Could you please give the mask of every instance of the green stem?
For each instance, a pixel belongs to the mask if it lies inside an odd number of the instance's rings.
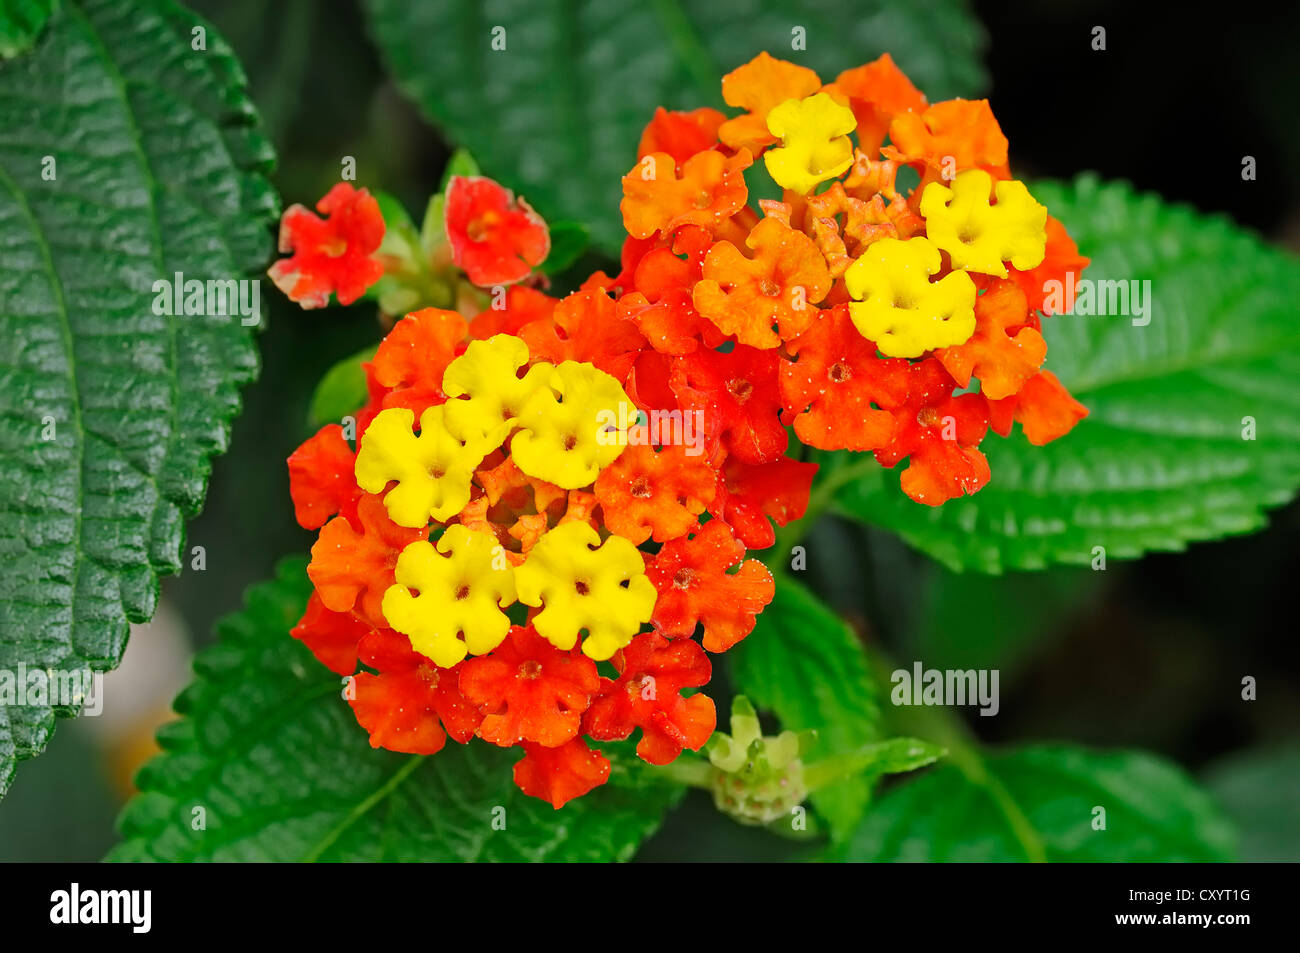
[[[1040,834],[998,778],[989,771],[977,741],[966,726],[951,710],[940,707],[903,707],[891,706],[894,732],[899,734],[912,735],[943,746],[948,750],[947,761],[973,785],[984,790],[1001,813],[1028,861],[1038,863],[1047,861],[1046,850]],[[868,654],[878,684],[889,685],[893,669],[889,660],[876,650]]]
[[[655,773],[672,781],[691,787],[707,790],[712,790],[712,780],[717,770],[709,761],[698,758],[688,758],[683,756],[668,764],[650,767]]]
[[[817,521],[833,503],[835,495],[840,489],[871,470],[878,464],[870,454],[862,454],[858,459],[830,470],[825,479],[816,484],[811,491],[807,508],[803,517],[777,529],[775,542],[769,550],[784,560],[792,549],[807,533]]]

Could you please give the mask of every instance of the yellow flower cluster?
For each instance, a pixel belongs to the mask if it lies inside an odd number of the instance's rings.
[[[917,358],[929,350],[964,344],[975,331],[974,305],[978,289],[966,271],[1007,277],[1006,261],[1021,271],[1035,268],[1045,257],[1046,209],[1033,199],[1022,181],[996,181],[987,171],[972,168],[957,175],[950,188],[936,181],[927,185],[918,208],[926,223],[926,236],[904,240],[885,238],[874,242],[843,274],[851,298],[850,313],[855,326],[888,357]],[[802,195],[810,195],[823,181],[840,176],[854,161],[850,134],[857,127],[853,112],[826,92],[819,92],[801,99],[788,99],[771,110],[766,119],[768,131],[783,142],[763,155],[770,175],[780,186]],[[937,282],[929,281],[944,266],[943,252],[952,270]]]
[[[525,474],[569,490],[587,486],[621,454],[626,442],[610,430],[630,401],[616,379],[588,363],[528,364],[528,346],[516,336],[500,335],[473,343],[445,369],[442,387],[449,400],[422,413],[419,434],[413,432],[414,414],[410,409],[390,408],[379,413],[363,435],[354,467],[358,485],[369,493],[381,494],[391,521],[414,529],[451,520],[470,502],[475,471],[489,453],[506,443],[516,466]],[[596,660],[607,659],[629,642],[650,617],[657,595],[634,544],[614,535],[603,541],[587,522],[566,522],[543,534],[520,566],[512,567],[497,539],[459,524],[449,525],[435,544],[423,539],[409,544],[399,553],[394,583],[383,596],[382,611],[391,628],[408,636],[414,649],[444,668],[454,666],[469,654],[484,654],[496,648],[509,632],[510,620],[503,610],[516,602],[541,609],[534,620],[536,631],[561,649],[571,649],[585,630],[584,653]]]

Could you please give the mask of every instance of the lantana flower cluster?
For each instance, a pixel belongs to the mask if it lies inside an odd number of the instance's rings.
[[[990,428],[1005,436],[1017,420],[1034,444],[1064,435],[1085,412],[1043,366],[1044,283],[1086,265],[1063,228],[1007,170],[1007,143],[985,101],[929,104],[887,56],[824,84],[811,70],[762,55],[723,78],[723,99],[741,113],[658,111],[642,135],[636,163],[623,180],[625,240],[618,275],[595,274],[569,296],[554,298],[538,269],[551,249],[546,223],[522,200],[484,176],[453,176],[434,206],[441,218],[433,246],[397,241],[373,195],[341,183],[312,212],[296,205],[284,215],[275,283],[306,308],[355,300],[383,278],[413,298],[431,273],[452,307],[418,307],[396,322],[365,367],[369,401],[348,422],[326,424],[288,460],[297,521],[319,533],[307,571],[316,589],[295,632],[332,671],[351,677],[350,703],[374,746],[426,755],[471,739],[524,750],[514,774],[521,790],[558,806],[608,780],[611,763],[596,746],[638,735],[637,755],[656,766],[703,746],[716,728],[709,659],[747,637],[775,589],[771,572],[746,552],[773,546],[777,527],[804,514],[816,465],[799,459],[800,446],[872,452],[883,467],[904,463],[902,490],[928,506],[980,489],[991,475],[978,446]],[[745,177],[760,159],[781,196],[752,197]],[[896,184],[904,166],[920,181],[905,195]]]

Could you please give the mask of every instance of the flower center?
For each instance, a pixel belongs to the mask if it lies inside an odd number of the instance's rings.
[[[540,677],[542,671],[542,667],[541,663],[534,659],[529,659],[522,662],[518,668],[518,677],[531,680]]]
[[[836,383],[842,383],[848,381],[852,376],[852,372],[851,368],[842,362],[837,362],[828,369],[828,375],[831,380]]]
[[[631,484],[629,492],[634,497],[642,499],[646,499],[652,497],[652,492],[648,480],[643,476],[638,476]]]
[[[753,384],[749,381],[745,379],[735,379],[727,382],[726,386],[728,391],[740,402],[746,401],[751,395],[753,391]]]
[[[684,590],[689,588],[693,584],[695,575],[694,571],[689,568],[681,568],[675,574],[673,578],[673,586],[678,589]]]

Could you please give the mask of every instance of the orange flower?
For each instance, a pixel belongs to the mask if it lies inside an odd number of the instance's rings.
[[[1045,304],[1049,293],[1049,282],[1056,282],[1065,293],[1067,282],[1067,274],[1071,276],[1069,287],[1075,287],[1080,273],[1090,264],[1090,259],[1079,254],[1077,245],[1068,233],[1062,223],[1049,214],[1046,221],[1046,239],[1045,256],[1042,262],[1032,270],[1021,271],[1009,266],[1009,276],[1015,280],[1025,294],[1030,309],[1048,314],[1055,313]],[[1062,313],[1070,311],[1073,306],[1073,300],[1063,302]]]
[[[412,650],[407,638],[389,629],[379,629],[364,637],[359,646],[360,660],[379,674],[361,673],[354,676],[354,696],[350,701],[357,721],[369,733],[371,746],[415,754],[433,754],[442,749],[448,735],[461,744],[471,739],[482,718],[477,708],[460,694],[457,668],[440,669],[430,660]]]
[[[762,51],[754,59],[730,72],[722,80],[723,99],[728,105],[746,110],[747,114],[725,121],[718,130],[719,138],[732,149],[748,148],[755,155],[779,140],[767,128],[767,114],[779,104],[790,99],[802,99],[819,91],[822,85],[820,79],[814,71],[770,56]]]
[[[703,455],[690,456],[680,444],[658,448],[647,445],[628,446],[615,462],[602,471],[595,484],[595,495],[601,504],[605,525],[612,531],[638,544],[652,537],[658,543],[681,536],[694,527],[698,517],[712,501],[716,492],[716,472]]]
[[[977,168],[986,170],[996,179],[1008,178],[1008,143],[987,101],[955,99],[934,104],[922,113],[908,112],[896,116],[890,124],[889,135],[892,145],[882,149],[886,157],[922,168],[924,175],[914,194],[918,198],[930,181],[949,179],[959,171]]]
[[[338,516],[325,525],[312,549],[312,556],[307,571],[326,607],[336,612],[356,611],[361,618],[377,628],[388,626],[381,607],[384,592],[395,582],[394,569],[398,556],[406,544],[426,537],[426,529],[410,529],[399,526],[390,520],[380,495],[364,494],[359,501],[356,514],[361,529],[354,529],[346,519]]]
[[[878,358],[876,345],[862,336],[851,321],[846,304],[824,311],[805,333],[787,343],[787,349],[795,360],[781,363],[780,384],[783,404],[801,442],[823,449],[873,450],[888,445],[894,430],[894,417],[888,411],[899,406],[906,399],[909,382],[906,359]]]
[[[1018,393],[1005,399],[988,401],[990,425],[999,435],[1008,436],[1012,427],[1013,420],[1021,423],[1026,438],[1032,444],[1041,446],[1066,434],[1089,413],[1088,409],[1072,397],[1054,374],[1044,370],[1027,380]]]
[[[590,748],[582,738],[576,738],[566,744],[551,748],[528,742],[521,743],[526,755],[514,767],[513,775],[515,782],[524,794],[547,801],[557,810],[569,801],[586,794],[607,781],[611,764],[599,751]]]
[[[696,225],[716,229],[745,205],[748,192],[742,172],[752,164],[752,154],[743,149],[729,158],[714,150],[701,151],[684,162],[679,178],[675,161],[668,153],[653,153],[642,158],[622,180],[624,197],[620,206],[626,230],[635,238],[648,238],[657,233],[666,237],[681,225]]]
[[[927,105],[926,98],[896,65],[889,54],[885,53],[871,63],[841,72],[834,82],[827,87],[827,92],[837,92],[848,97],[850,107],[857,120],[857,132],[860,151],[875,156],[886,136],[892,119],[903,112],[923,112]]]
[[[373,383],[387,390],[381,401],[381,408],[405,407],[412,410],[417,420],[427,408],[444,402],[446,397],[441,388],[442,377],[447,366],[464,348],[467,331],[466,319],[457,312],[432,308],[425,308],[411,313],[399,320],[380,344],[373,359],[364,366]]]
[[[517,335],[522,327],[534,321],[549,319],[557,303],[556,299],[542,292],[524,285],[511,285],[499,300],[501,307],[497,307],[498,299],[494,296],[493,305],[473,318],[470,323],[470,333],[473,338],[484,340],[499,334]]]
[[[829,293],[832,281],[821,253],[807,236],[772,218],[764,218],[751,232],[745,244],[754,252],[754,258],[746,258],[731,242],[715,243],[703,262],[703,278],[692,291],[695,308],[726,334],[735,335],[739,343],[761,348],[772,348],[806,330],[817,314],[817,305]],[[772,330],[774,324],[780,328],[780,336]]]
[[[613,300],[601,290],[575,291],[557,303],[551,318],[532,322],[520,329],[518,335],[528,346],[530,362],[546,361],[557,365],[568,360],[592,364],[620,382],[624,381],[638,353],[646,342],[634,324],[619,316]]]
[[[690,637],[698,622],[703,624],[703,646],[710,652],[724,652],[751,632],[757,616],[774,597],[775,587],[772,573],[758,560],[743,561],[745,547],[722,520],[710,520],[690,539],[683,536],[666,544],[647,568],[647,574],[660,593],[651,622],[667,637]],[[738,565],[739,569],[734,573],[727,571]]]
[[[936,350],[934,354],[960,387],[968,387],[972,375],[979,378],[981,393],[991,400],[1001,399],[1017,392],[1029,378],[1036,374],[1046,356],[1047,346],[1041,334],[1027,324],[1030,314],[1024,293],[1015,281],[994,279],[991,286],[975,300],[976,329],[973,336],[961,345]]]
[[[716,109],[704,107],[687,112],[667,110],[660,106],[645,129],[639,142],[637,155],[639,159],[653,153],[665,153],[671,156],[679,165],[698,153],[718,145],[718,129],[727,118]]]
[[[576,738],[582,715],[600,684],[595,663],[579,651],[560,651],[529,627],[513,626],[507,638],[491,654],[470,659],[461,666],[459,686],[465,697],[482,708],[485,715],[478,736],[498,746],[509,747],[524,740],[553,748]]]
[[[703,260],[712,244],[712,237],[706,229],[698,226],[684,226],[675,232],[672,245],[652,249],[642,257],[634,272],[633,285],[636,290],[623,295],[618,302],[618,313],[635,324],[655,350],[668,354],[685,354],[695,350],[702,344],[715,348],[725,338],[713,323],[702,318],[694,307],[691,288],[701,276]]]

